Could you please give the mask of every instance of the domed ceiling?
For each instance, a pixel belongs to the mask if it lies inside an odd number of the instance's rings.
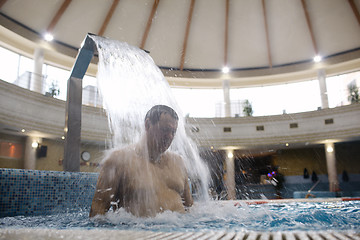
[[[233,86],[264,84],[308,78],[315,73],[315,69],[324,68],[330,73],[359,68],[360,62],[360,0],[188,0],[0,0],[0,9],[1,37],[5,42],[7,30],[38,44],[45,44],[42,38],[47,31],[55,37],[51,43],[46,43],[47,48],[74,57],[88,32],[131,44],[147,50],[168,79],[173,79],[178,85],[219,87],[223,78],[231,79]],[[312,59],[318,55],[322,57],[322,62],[316,64]],[[231,70],[228,74],[223,74],[222,70],[225,65]],[[350,63],[351,67],[339,68],[344,62]],[[279,77],[289,74],[293,74],[283,79]],[[295,73],[304,73],[300,78]],[[255,81],[260,77],[262,81]]]

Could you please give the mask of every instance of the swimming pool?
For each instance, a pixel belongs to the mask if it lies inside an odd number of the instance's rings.
[[[360,222],[359,218],[360,200],[345,201],[341,198],[329,198],[273,200],[262,199],[242,201],[220,201],[196,202],[190,213],[182,214],[166,212],[158,215],[154,218],[136,218],[124,212],[116,213],[110,213],[104,218],[89,219],[88,215],[98,174],[40,171],[8,169],[0,169],[0,239],[63,239],[76,239],[81,237],[85,239],[149,239],[160,238],[171,239],[180,237],[180,239],[245,239],[345,239],[360,239]],[[303,238],[304,231],[307,237]]]
[[[166,232],[220,231],[237,232],[251,231],[264,232],[293,231],[348,231],[360,233],[360,201],[295,202],[259,204],[246,204],[245,201],[236,201],[235,205],[233,201],[211,201],[209,202],[197,202],[188,214],[182,214],[170,212],[166,212],[159,214],[154,218],[137,218],[121,209],[118,213],[113,212],[109,213],[104,217],[96,217],[92,219],[88,219],[88,209],[84,209],[77,212],[63,213],[50,215],[5,217],[0,219],[0,224],[1,228],[9,228],[64,229],[81,229],[85,230],[94,229],[126,230],[139,231]]]

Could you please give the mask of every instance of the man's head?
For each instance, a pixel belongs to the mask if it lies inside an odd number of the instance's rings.
[[[178,121],[178,116],[176,112],[171,108],[167,106],[163,105],[156,105],[149,110],[145,117],[145,127],[147,134],[147,140],[148,146],[150,151],[154,151],[159,154],[163,153],[168,149],[171,144],[176,132]]]

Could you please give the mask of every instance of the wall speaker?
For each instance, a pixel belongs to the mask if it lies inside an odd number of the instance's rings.
[[[46,157],[47,153],[47,146],[41,145],[40,144],[36,151],[36,157],[39,158]]]

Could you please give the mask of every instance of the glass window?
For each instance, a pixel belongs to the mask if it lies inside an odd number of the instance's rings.
[[[85,75],[83,79],[83,85],[82,102],[83,104],[97,107],[101,107],[102,105],[102,99],[99,92],[98,93],[97,83],[97,79],[94,77],[89,76]]]
[[[12,83],[17,79],[18,73],[19,55],[15,53],[4,48],[0,47],[0,65],[2,70],[0,72],[0,79]]]
[[[34,62],[32,59],[22,56],[20,56],[19,67],[18,77],[16,81],[16,84],[21,87],[34,90],[32,89],[36,87],[34,87],[34,84],[38,84],[37,82],[35,83],[31,83],[32,79],[31,80],[33,70],[34,68]],[[33,88],[31,88],[30,83],[33,84]]]
[[[276,115],[286,113],[292,113],[310,111],[316,110],[321,104],[319,85],[317,80],[270,86],[247,88],[231,89],[230,96],[232,102],[240,100],[249,100],[252,106],[254,116]]]
[[[87,86],[93,86],[97,87],[97,78],[95,77],[90,76],[86,75],[85,75],[83,79],[83,88]]]
[[[329,102],[329,107],[335,107],[350,104],[349,94],[350,96],[349,87],[352,83],[353,84],[359,89],[360,85],[360,71],[356,71],[358,72],[353,72],[351,73],[333,76],[326,79],[327,90]]]
[[[67,92],[67,81],[70,76],[70,71],[58,68],[53,66],[47,65],[46,68],[46,74],[47,78],[46,79],[46,83],[45,92],[52,93],[50,92],[54,92],[58,93],[53,97],[55,97],[62,100],[66,100]]]
[[[19,76],[22,76],[24,73],[29,72],[33,72],[34,68],[34,60],[30,58],[22,56],[20,56],[19,74]]]
[[[230,89],[231,112],[231,116],[243,116],[242,109],[242,104],[246,99],[251,103],[253,111],[253,116],[257,116],[276,115],[286,113],[293,113],[311,111],[317,110],[321,105],[319,85],[317,80],[303,82],[261,87]],[[193,117],[224,117],[224,110],[223,89],[190,89],[172,88],[172,91],[178,103],[184,114]]]
[[[216,117],[216,105],[223,102],[223,89],[190,89],[176,88],[172,88],[172,92],[185,117],[187,115],[191,117]]]

